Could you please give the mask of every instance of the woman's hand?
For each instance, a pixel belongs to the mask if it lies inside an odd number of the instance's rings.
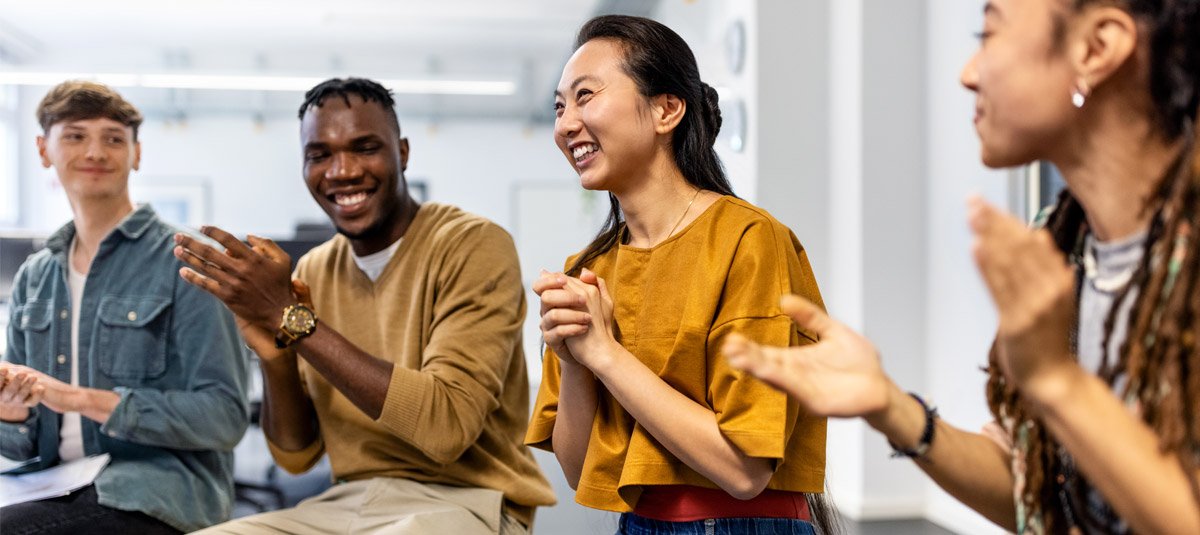
[[[889,393],[895,386],[883,372],[876,349],[867,339],[826,315],[818,306],[798,296],[788,295],[781,299],[782,310],[800,327],[818,335],[820,341],[808,345],[793,347],[768,347],[757,344],[738,334],[727,336],[722,350],[734,368],[743,370],[788,393],[817,415],[836,417],[874,416],[883,412],[889,406]]]
[[[1007,379],[1028,395],[1038,397],[1044,388],[1053,388],[1056,379],[1078,371],[1069,340],[1075,317],[1076,275],[1046,230],[1030,230],[1019,220],[1003,213],[979,198],[969,200],[969,223],[975,238],[973,257],[997,308],[999,319],[997,346],[1000,366]]]
[[[541,319],[540,327],[546,344],[551,348],[563,363],[569,365],[577,363],[572,353],[565,343],[568,338],[585,334],[588,330],[592,318],[585,308],[585,300],[577,294],[566,289],[569,277],[561,273],[554,273],[542,270],[540,277],[533,283],[533,290],[540,297],[541,305],[540,313]]]
[[[615,354],[613,350],[620,345],[616,340],[615,327],[613,320],[613,303],[605,281],[593,272],[585,268],[578,279],[568,277],[564,290],[575,297],[576,302],[582,303],[582,308],[590,318],[590,325],[586,332],[566,339],[565,343],[577,361],[595,372]]]
[[[27,367],[0,361],[0,419],[11,422],[22,421],[28,417],[29,409],[39,404],[45,390],[44,386],[38,385],[38,375]]]

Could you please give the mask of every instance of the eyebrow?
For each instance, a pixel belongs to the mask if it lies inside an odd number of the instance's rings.
[[[125,129],[121,127],[117,127],[109,126],[110,127],[105,127],[101,130],[106,133],[126,133]],[[66,130],[71,129],[73,130],[86,131],[85,127],[74,124],[64,124],[63,129]]]
[[[590,81],[594,82],[598,79],[591,75],[586,74],[578,77],[569,85],[569,89],[575,89],[577,86],[586,81]],[[556,89],[555,94],[556,97],[563,97],[561,90]]]
[[[1000,10],[994,3],[989,1],[984,5],[983,9],[983,13],[985,16],[990,15],[1000,16],[1001,14]]]

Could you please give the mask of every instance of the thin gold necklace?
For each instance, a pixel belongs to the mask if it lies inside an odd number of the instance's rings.
[[[694,202],[703,189],[698,187],[695,193],[682,214],[670,231],[662,241],[665,241],[671,237],[685,218]]]

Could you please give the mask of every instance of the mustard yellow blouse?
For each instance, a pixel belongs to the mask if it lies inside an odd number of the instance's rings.
[[[590,268],[607,281],[614,303],[617,341],[671,386],[713,411],[721,432],[747,455],[778,461],[768,489],[821,493],[824,482],[826,419],[807,414],[798,403],[764,383],[729,367],[720,350],[725,335],[737,331],[761,343],[778,346],[810,344],[816,337],[800,330],[780,310],[779,297],[793,292],[821,305],[821,297],[803,248],[791,231],[763,210],[735,197],[722,197],[681,232],[651,249],[617,246],[596,260]],[[676,458],[622,408],[598,382],[598,407],[575,500],[588,507],[621,512],[633,510],[644,486],[684,484],[712,488],[717,486]],[[549,451],[560,393],[560,369],[557,355],[547,349],[543,362],[543,377],[525,441],[529,445]]]

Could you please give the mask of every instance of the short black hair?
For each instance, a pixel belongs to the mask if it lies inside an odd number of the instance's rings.
[[[302,120],[311,107],[321,107],[326,99],[335,96],[341,97],[348,106],[352,105],[348,96],[355,95],[359,97],[365,102],[377,102],[387,111],[398,133],[400,132],[399,120],[394,108],[395,104],[392,91],[375,81],[364,78],[351,77],[347,78],[332,78],[324,81],[307,91],[305,95],[305,100],[299,109],[298,117]]]

